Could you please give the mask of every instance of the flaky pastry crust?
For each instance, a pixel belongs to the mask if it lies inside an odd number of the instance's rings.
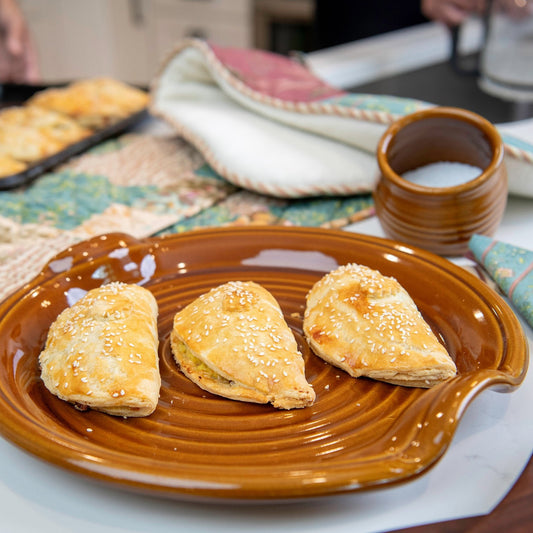
[[[283,409],[301,408],[312,404],[315,399],[314,390],[306,380],[304,362],[293,334],[285,321],[279,304],[265,288],[253,282],[229,282],[213,289],[198,298],[175,315],[171,339],[171,345],[174,357],[184,374],[203,389],[218,395],[236,400],[259,403],[270,403],[275,407]]]
[[[92,131],[81,126],[71,118],[63,114],[50,110],[34,106],[16,106],[7,108],[0,113],[0,126],[5,125],[15,126],[21,129],[35,131],[56,143],[55,149],[61,149],[73,143],[77,142],[90,135]]]
[[[326,275],[315,284],[308,294],[303,326],[304,333],[312,350],[322,359],[356,377],[364,376],[393,384],[415,387],[431,387],[454,376],[456,372],[456,365],[424,319],[410,296],[397,280],[363,265],[347,264]]]
[[[76,81],[65,87],[46,89],[35,94],[28,101],[29,105],[36,106],[65,114],[77,121],[83,127],[94,129],[101,129],[146,107],[150,99],[146,92],[111,78],[103,77]]]
[[[2,153],[22,162],[31,163],[50,156],[60,151],[63,146],[60,142],[50,138],[45,135],[37,129],[29,128],[14,124],[7,124],[0,123],[0,149]]]
[[[161,383],[159,371],[157,318],[158,312],[156,300],[150,291],[137,285],[115,282],[92,290],[72,306],[64,310],[50,327],[45,347],[39,357],[42,379],[48,390],[63,400],[73,403],[83,409],[88,407],[113,415],[128,417],[146,416],[152,413],[157,405]]]
[[[2,153],[0,148],[0,178],[12,175],[23,171],[27,168],[27,164],[21,161],[16,160],[12,156]]]

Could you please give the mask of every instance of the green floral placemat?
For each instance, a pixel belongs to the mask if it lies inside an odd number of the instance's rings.
[[[373,214],[372,198],[369,194],[350,197],[325,197],[302,199],[279,199],[240,189],[228,183],[214,172],[196,150],[180,138],[137,134],[127,134],[96,147],[52,172],[44,175],[25,188],[0,192],[0,298],[4,297],[22,283],[34,276],[51,257],[70,244],[102,233],[125,232],[138,238],[187,231],[204,227],[231,225],[275,224],[332,227],[340,227]]]

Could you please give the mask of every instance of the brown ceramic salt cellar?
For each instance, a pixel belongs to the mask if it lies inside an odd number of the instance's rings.
[[[503,143],[497,130],[490,122],[475,113],[458,108],[434,107],[405,116],[392,124],[383,135],[378,145],[377,154],[380,176],[374,195],[376,212],[386,235],[390,238],[425,249],[444,256],[457,256],[467,252],[469,238],[475,233],[491,236],[496,230],[504,213],[507,197],[507,175],[503,159],[504,153]],[[455,162],[479,167],[483,171],[477,177],[457,185],[437,187],[418,184],[403,178],[402,173],[438,162]]]

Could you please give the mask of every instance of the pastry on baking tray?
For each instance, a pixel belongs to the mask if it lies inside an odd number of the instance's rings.
[[[123,119],[147,106],[149,97],[146,92],[110,78],[95,78],[75,82],[65,87],[46,89],[37,93],[30,98],[27,103],[32,106],[36,106],[51,110],[68,115],[84,127],[95,129],[101,129],[119,120]]]
[[[11,124],[23,128],[30,128],[57,142],[63,147],[76,142],[90,135],[92,131],[81,126],[71,118],[63,114],[35,106],[16,106],[7,108],[0,113],[0,124]]]
[[[85,127],[92,127],[92,124],[87,124],[90,120],[82,120],[87,114],[92,112],[94,105],[89,99],[80,97],[74,98],[71,93],[70,87],[52,88],[43,90],[36,93],[25,103],[29,106],[34,106],[55,111],[59,113],[67,115]]]
[[[82,409],[89,408],[110,414],[128,417],[139,417],[151,414],[157,405],[161,383],[158,358],[157,303],[151,292],[137,285],[115,282],[92,290],[72,306],[64,310],[50,327],[44,350],[40,354],[41,377],[48,390],[60,398]]]
[[[304,332],[310,346],[315,354],[354,377],[364,376],[394,384],[416,387],[431,387],[455,375],[456,366],[444,347],[435,336],[407,292],[396,279],[384,276],[379,272],[363,265],[349,264],[340,267],[326,275],[316,283],[308,293],[303,325]]]
[[[0,123],[0,145],[2,153],[8,155],[17,160],[25,162],[34,162],[49,156],[60,151],[63,145],[59,142],[48,137],[39,131],[35,129],[23,127],[15,124]]]
[[[23,171],[27,168],[27,164],[21,161],[19,161],[8,155],[0,152],[0,178],[13,175]]]
[[[254,282],[228,282],[205,293],[175,315],[171,339],[171,347],[176,361],[185,375],[202,388],[215,394],[236,400],[259,403],[270,403],[275,407],[283,409],[301,408],[312,404],[315,399],[315,393],[305,376],[304,361],[292,332],[285,321],[279,304],[267,290]]]
[[[117,115],[126,116],[142,109],[148,105],[149,97],[146,92],[130,85],[124,83],[112,78],[102,77],[77,81],[71,84],[71,88],[74,93],[78,91],[87,93],[92,95],[97,99],[100,104],[109,106],[110,111],[114,111]]]

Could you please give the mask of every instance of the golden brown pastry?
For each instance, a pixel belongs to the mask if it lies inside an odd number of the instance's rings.
[[[63,146],[60,142],[47,137],[37,130],[32,129],[13,124],[0,123],[0,145],[2,153],[8,155],[14,159],[29,163],[37,161],[60,151]]]
[[[0,113],[0,125],[5,124],[9,124],[24,128],[32,129],[57,142],[63,147],[76,142],[86,137],[92,133],[90,129],[84,128],[68,116],[60,113],[35,106],[23,106],[19,107],[15,106],[6,109]]]
[[[348,264],[329,273],[316,283],[308,293],[303,325],[304,332],[310,346],[315,353],[329,363],[344,370],[354,377],[364,376],[394,384],[416,387],[430,387],[455,375],[456,369],[454,362],[425,321],[408,293],[394,278],[384,276],[379,272],[362,265]]]
[[[131,114],[142,109],[148,105],[149,99],[148,93],[137,88],[112,78],[102,77],[77,81],[71,84],[71,88],[74,93],[78,92],[93,95],[100,105],[104,106],[108,105],[110,111],[114,110],[117,115],[124,116]]]
[[[157,303],[151,292],[137,285],[115,282],[92,290],[72,306],[64,310],[50,327],[45,347],[39,357],[42,378],[48,390],[62,399],[83,408],[89,407],[109,414],[130,417],[139,417],[151,414],[157,406],[161,382],[158,358]]]
[[[28,105],[40,107],[68,115],[84,127],[95,129],[103,128],[140,110],[147,106],[149,97],[146,92],[110,78],[94,78],[73,83],[66,87],[46,89],[35,94],[28,101]]]
[[[232,399],[258,403],[270,403],[275,407],[285,409],[300,408],[313,404],[316,395],[305,377],[304,361],[291,330],[286,323],[278,303],[266,289],[253,282],[229,282],[213,289],[200,297],[176,314],[171,335],[171,346],[176,361],[185,375],[202,388],[212,393]]]
[[[8,155],[4,154],[0,152],[0,178],[10,176],[19,173],[23,171],[27,168],[27,164],[23,162],[19,161]]]
[[[52,88],[41,91],[32,96],[27,102],[27,106],[38,107],[64,114],[72,118],[85,127],[93,127],[94,125],[90,115],[93,111],[94,105],[93,101],[84,95],[79,95],[75,98],[68,86],[59,88]],[[82,120],[88,115],[89,119]]]

